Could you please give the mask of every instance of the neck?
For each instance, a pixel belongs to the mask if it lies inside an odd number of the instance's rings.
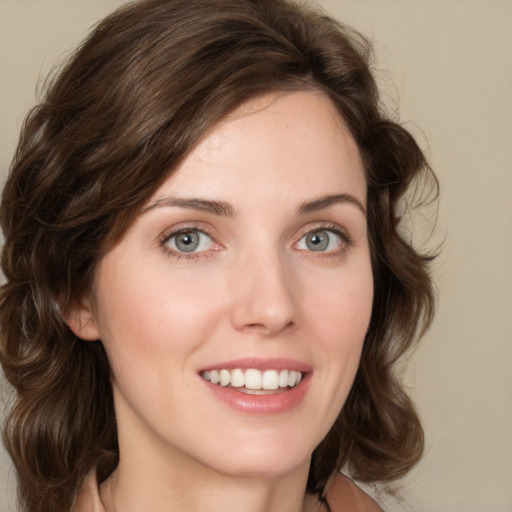
[[[117,469],[101,486],[100,493],[106,512],[144,512],[151,509],[160,512],[224,512],[228,510],[242,510],[246,512],[315,512],[322,509],[311,504],[316,501],[304,496],[310,464],[310,455],[305,449],[302,458],[286,458],[287,450],[283,450],[284,457],[270,450],[264,442],[267,438],[279,449],[275,434],[269,419],[262,421],[253,420],[254,444],[250,435],[231,443],[230,453],[224,452],[230,444],[225,442],[221,450],[209,445],[202,446],[202,437],[197,440],[197,446],[190,444],[190,439],[180,430],[181,443],[171,443],[149,428],[119,399],[116,411],[118,415],[118,434],[120,459]],[[279,443],[287,442],[285,437]]]
[[[222,475],[200,467],[193,471],[167,471],[163,472],[150,468],[125,466],[121,460],[118,468],[101,486],[101,496],[106,512],[140,512],[148,510],[157,510],[163,512],[197,512],[207,510],[211,512],[224,512],[228,510],[242,510],[246,512],[314,512],[322,510],[314,497],[305,497],[305,490],[309,461],[289,474],[270,477],[253,476],[237,477],[229,475]]]

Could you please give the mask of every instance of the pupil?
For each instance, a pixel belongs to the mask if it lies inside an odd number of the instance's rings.
[[[192,252],[198,247],[199,243],[199,237],[197,233],[191,233],[184,233],[178,236],[176,241],[176,245],[178,249],[184,252]]]
[[[329,242],[329,238],[326,231],[317,231],[319,232],[312,233],[307,236],[306,241],[308,248],[314,251],[318,251],[325,250],[328,246]]]

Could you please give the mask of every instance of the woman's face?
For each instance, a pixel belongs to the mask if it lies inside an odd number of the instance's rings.
[[[312,91],[265,95],[242,106],[214,129],[160,187],[124,237],[99,263],[91,305],[86,302],[80,316],[81,337],[102,339],[111,364],[121,454],[126,453],[152,468],[173,462],[185,468],[240,475],[279,475],[308,464],[312,452],[329,430],[341,409],[354,379],[371,313],[373,285],[365,215],[366,185],[361,159],[353,138],[326,96]]]

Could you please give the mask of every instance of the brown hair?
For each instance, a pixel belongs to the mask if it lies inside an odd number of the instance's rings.
[[[327,93],[349,127],[364,160],[368,186],[368,223],[375,287],[373,311],[358,373],[346,404],[328,435],[314,452],[306,491],[322,495],[328,478],[345,465],[355,478],[365,482],[388,481],[404,475],[421,457],[424,437],[417,413],[393,371],[397,359],[406,352],[431,321],[434,308],[432,286],[427,269],[427,260],[399,235],[397,206],[410,185],[423,177],[438,185],[421,151],[409,132],[384,114],[370,66],[371,46],[360,34],[322,14],[285,0],[144,0],[123,7],[102,21],[48,87],[44,100],[28,115],[3,193],[0,213],[5,242],[1,263],[6,281],[0,293],[1,359],[5,375],[16,391],[4,430],[4,441],[17,469],[20,501],[26,511],[68,511],[78,488],[87,472],[96,465],[100,481],[110,475],[117,463],[117,436],[108,362],[101,342],[82,342],[65,324],[60,314],[89,291],[97,263],[127,229],[151,195],[209,130],[245,100],[270,91],[314,89]]]

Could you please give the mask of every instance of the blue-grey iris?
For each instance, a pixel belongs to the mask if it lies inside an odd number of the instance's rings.
[[[184,233],[180,233],[176,235],[175,242],[177,249],[183,252],[193,252],[198,248],[200,240],[199,232],[186,232]]]
[[[307,234],[305,241],[307,248],[313,251],[323,251],[327,249],[329,245],[330,240],[328,231],[324,230],[316,231]]]

